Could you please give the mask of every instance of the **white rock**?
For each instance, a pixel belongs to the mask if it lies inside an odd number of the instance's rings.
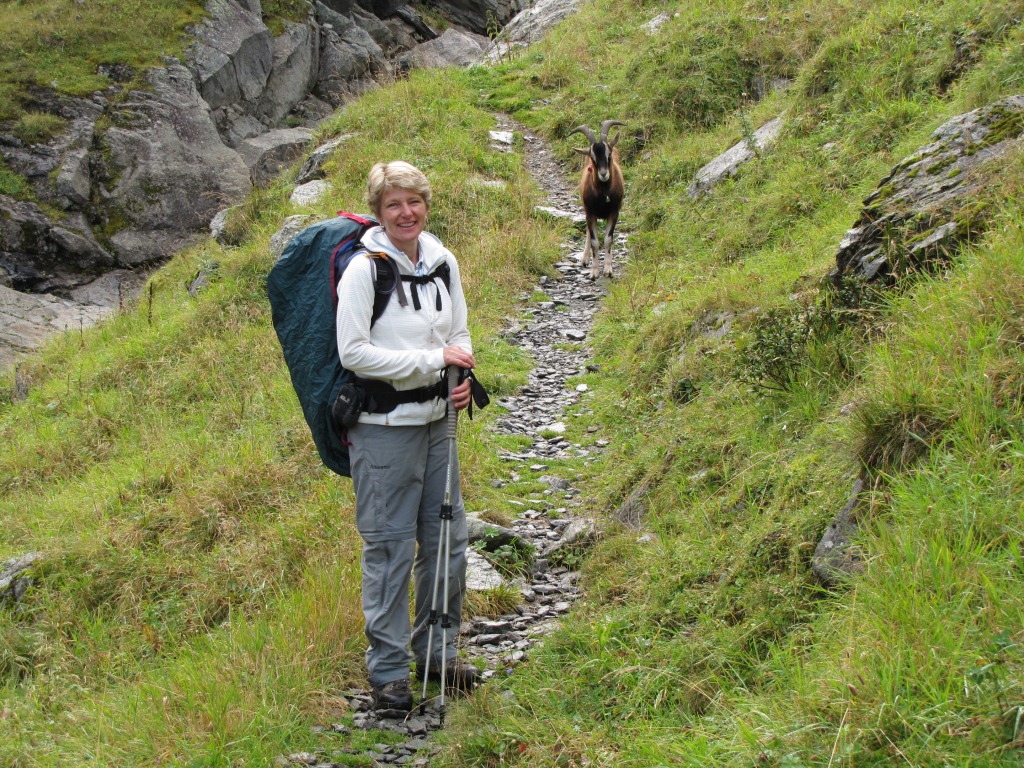
[[[322,180],[314,180],[298,186],[294,190],[290,197],[290,201],[293,205],[301,207],[308,207],[318,202],[327,194],[331,187],[330,181]]]

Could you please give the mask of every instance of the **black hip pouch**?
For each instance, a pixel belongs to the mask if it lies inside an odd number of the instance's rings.
[[[341,385],[337,396],[331,407],[331,418],[337,431],[341,431],[357,423],[360,415],[363,411],[366,393],[363,388],[352,382],[347,382]]]

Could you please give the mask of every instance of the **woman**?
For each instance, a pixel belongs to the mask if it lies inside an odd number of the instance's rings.
[[[447,686],[467,691],[476,684],[476,670],[456,658],[455,642],[465,588],[467,529],[455,458],[450,531],[449,612],[455,630],[448,633],[448,647],[443,649],[440,627],[433,632],[433,648],[428,649],[429,619],[441,524],[440,515],[448,469],[446,400],[436,398],[423,402],[406,402],[385,413],[363,413],[348,431],[358,530],[363,540],[362,567],[362,602],[369,647],[365,656],[376,709],[410,710],[413,704],[409,678],[412,659],[422,671],[430,653],[429,677],[440,680],[441,658],[446,656]],[[419,293],[412,302],[392,297],[381,316],[372,324],[374,258],[356,256],[344,272],[338,288],[337,344],[342,365],[361,378],[386,382],[401,391],[434,385],[448,365],[469,369],[475,366],[467,323],[467,309],[455,258],[436,237],[424,231],[432,194],[426,175],[407,162],[376,163],[368,176],[368,205],[380,223],[363,237],[362,244],[370,254],[385,253],[401,275],[427,277],[446,262],[450,271],[449,286],[440,278],[399,284],[399,290]],[[451,403],[460,410],[471,400],[471,383],[467,379],[452,392]],[[415,562],[415,623],[409,623],[408,586]]]

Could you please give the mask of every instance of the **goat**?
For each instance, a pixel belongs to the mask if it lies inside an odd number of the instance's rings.
[[[580,195],[586,218],[587,239],[581,263],[585,267],[593,261],[590,278],[595,281],[599,277],[597,223],[598,218],[605,221],[604,243],[604,275],[612,278],[612,242],[624,194],[624,181],[619,161],[619,153],[616,146],[621,134],[617,133],[609,142],[607,135],[612,126],[624,126],[625,123],[615,120],[604,120],[601,125],[599,138],[595,138],[593,131],[585,124],[573,129],[567,136],[577,133],[583,133],[590,142],[589,149],[575,148],[576,152],[587,157],[580,181]]]

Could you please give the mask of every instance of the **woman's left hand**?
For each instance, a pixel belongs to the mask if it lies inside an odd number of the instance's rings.
[[[471,382],[468,378],[451,391],[451,402],[457,410],[463,410],[470,404],[472,395],[471,390]]]

